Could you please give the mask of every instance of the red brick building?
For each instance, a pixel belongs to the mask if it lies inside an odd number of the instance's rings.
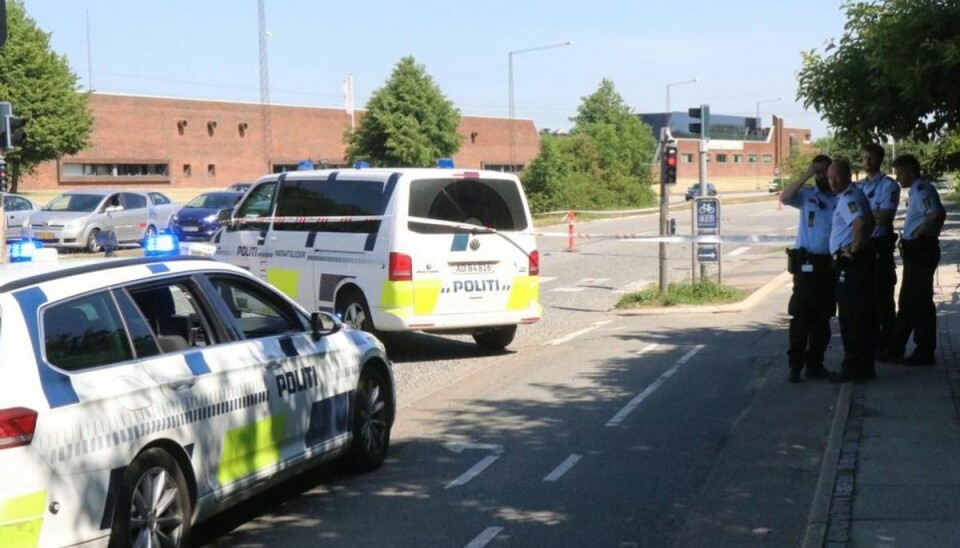
[[[307,160],[319,165],[345,166],[343,136],[350,124],[349,116],[344,109],[269,105],[270,139],[265,152],[260,104],[252,103],[164,98],[93,93],[88,104],[95,120],[90,147],[80,153],[40,165],[35,176],[24,177],[20,189],[96,186],[128,187],[132,185],[149,187],[222,188],[239,181],[251,181],[268,172],[295,168],[299,162]],[[456,166],[514,171],[530,162],[539,152],[540,138],[532,120],[462,116],[458,131],[463,138],[462,145],[454,160]]]

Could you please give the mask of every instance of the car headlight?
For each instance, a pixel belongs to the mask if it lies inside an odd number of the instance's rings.
[[[207,223],[212,223],[216,221],[218,216],[217,214],[212,214],[203,218],[203,221]]]

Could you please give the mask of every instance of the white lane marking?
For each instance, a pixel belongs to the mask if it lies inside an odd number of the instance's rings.
[[[741,247],[734,250],[727,254],[728,257],[732,257],[740,255],[744,253],[750,249],[750,247]]]
[[[542,284],[548,283],[558,278],[554,277],[546,277],[542,276],[540,277],[539,278],[539,283]]]
[[[636,353],[639,356],[651,351],[657,348],[660,345],[657,343],[652,343],[647,346],[641,350]]]
[[[704,347],[704,345],[698,345],[678,360],[675,364],[644,390],[630,401],[630,402],[604,425],[608,427],[619,425],[639,404],[656,390],[666,380],[673,376],[680,367],[686,363]]]
[[[465,546],[465,548],[482,548],[495,538],[503,529],[503,527],[489,527],[481,533]]]
[[[446,489],[466,484],[481,473],[488,467],[498,460],[501,455],[488,455],[460,476],[445,486]]]
[[[642,290],[653,283],[651,280],[640,279],[629,283],[625,285],[619,289],[613,290],[612,293],[628,293],[637,292]]]
[[[582,457],[582,455],[572,454],[566,459],[542,480],[546,482],[554,482],[558,480],[575,465]]]
[[[473,443],[467,442],[448,442],[443,444],[445,448],[455,453],[459,454],[466,450],[487,450],[501,455],[504,451],[503,445],[498,444]]]
[[[563,337],[549,341],[547,344],[552,345],[558,345],[569,341],[583,335],[591,332],[604,325],[611,323],[612,320],[596,321],[594,326],[582,329],[569,334]]]
[[[584,291],[587,287],[563,287],[559,288],[554,288],[549,291],[556,292],[579,292]]]
[[[794,225],[792,226],[787,228],[786,230],[789,231],[793,231],[797,229],[799,225]]]

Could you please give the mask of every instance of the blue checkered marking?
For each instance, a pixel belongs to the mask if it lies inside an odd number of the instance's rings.
[[[308,447],[321,443],[346,432],[348,427],[348,418],[350,403],[350,393],[343,393],[338,395],[315,402],[311,408],[309,425],[306,434],[305,442]]]
[[[200,351],[185,354],[185,359],[189,368],[194,375],[198,376],[210,373],[211,371],[203,355]]]
[[[151,273],[157,274],[169,272],[170,270],[168,266],[164,264],[152,264],[147,266]]]
[[[43,392],[51,409],[79,403],[79,398],[73,386],[69,376],[53,369],[43,360],[41,350],[43,343],[40,339],[39,330],[39,309],[48,299],[41,289],[35,287],[16,292],[12,294],[20,306],[30,338]]]
[[[451,247],[451,251],[466,251],[469,240],[469,234],[462,233],[460,234],[454,234],[453,241]]]

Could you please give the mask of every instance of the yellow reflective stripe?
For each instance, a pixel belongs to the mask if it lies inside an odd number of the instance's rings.
[[[23,547],[33,547],[38,545],[42,524],[47,491],[40,491],[10,499],[0,500],[0,546]]]
[[[299,278],[299,271],[294,269],[286,269],[268,268],[266,272],[267,282],[272,285],[292,299],[297,299]]]
[[[397,282],[388,280],[383,283],[381,293],[380,306],[386,308],[399,308],[412,307],[414,303],[413,282],[409,281],[403,281]]]
[[[228,432],[225,437],[217,477],[220,485],[226,485],[268,467],[279,463],[281,457],[280,452],[287,416],[277,415]]]
[[[434,313],[443,283],[439,280],[433,280],[429,281],[416,281],[413,298],[414,313],[418,315],[428,315]]]
[[[523,310],[528,308],[532,303],[537,304],[539,291],[539,276],[521,276],[513,278],[513,280],[507,305],[507,310]]]

